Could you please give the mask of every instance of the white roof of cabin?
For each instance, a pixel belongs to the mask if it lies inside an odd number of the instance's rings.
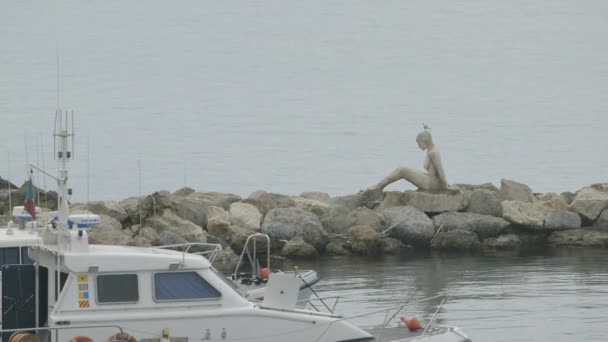
[[[113,272],[155,270],[168,270],[171,264],[180,263],[184,262],[183,268],[192,269],[206,268],[210,267],[209,261],[202,256],[164,249],[123,246],[103,245],[89,245],[89,252],[65,252],[61,253],[64,261],[64,265],[73,272],[88,272],[90,266],[98,266],[98,272]]]
[[[3,228],[0,231],[0,248],[12,247],[29,246],[38,244],[41,240],[38,235],[28,230],[21,230],[17,228],[12,228],[12,234],[7,234],[9,229]]]

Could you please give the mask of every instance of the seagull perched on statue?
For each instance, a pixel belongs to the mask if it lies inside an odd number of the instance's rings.
[[[430,130],[431,128],[427,125],[424,123],[422,123],[424,130]]]

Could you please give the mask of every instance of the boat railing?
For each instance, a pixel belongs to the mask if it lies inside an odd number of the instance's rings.
[[[221,250],[222,252],[222,247],[220,244],[208,243],[204,243],[190,242],[192,243],[187,243],[164,245],[160,246],[148,247],[151,248],[169,249],[176,250],[181,250],[183,253],[183,261],[185,264],[185,258],[186,254],[190,254],[201,255],[207,258],[211,264],[213,262]],[[206,249],[202,251],[197,251],[189,252],[193,247],[197,248]]]
[[[266,234],[259,233],[255,233],[248,236],[244,245],[232,277],[233,279],[237,279],[238,273],[239,270],[243,261],[244,256],[247,255],[251,265],[252,273],[258,274],[257,249],[257,241],[260,237],[265,240],[267,244],[267,250],[266,254],[267,258],[266,267],[270,269],[270,237]],[[249,245],[251,241],[253,244],[253,253],[249,253]]]
[[[377,295],[375,294],[390,292],[395,292],[395,289],[383,289],[385,290],[363,291],[341,295],[329,296],[322,296],[323,293],[313,292],[313,296],[307,299],[303,299],[298,301],[298,303],[303,303],[308,304],[314,311],[321,312],[318,307],[320,302],[322,305],[324,302],[326,307],[332,307],[328,312],[333,314],[335,310],[339,303],[357,302],[361,296]],[[412,290],[408,288],[407,290]]]
[[[113,342],[128,342],[130,337],[121,326],[115,325],[80,325],[78,326],[45,327],[31,328],[7,329],[0,329],[0,335],[9,334],[10,336],[9,341],[19,333],[34,335],[42,342],[51,342],[51,335],[55,335],[54,341],[59,341],[59,331],[82,329],[86,329],[89,331],[93,329],[114,329],[115,331],[108,341]]]
[[[380,340],[384,329],[390,324],[403,309],[409,306],[430,301],[433,300],[442,299],[421,335],[424,336],[430,334],[432,326],[437,314],[444,303],[447,297],[443,294],[415,300],[413,298],[417,292],[416,290],[414,293],[407,298],[407,300],[399,304],[382,309],[372,311],[361,314],[341,318],[326,325],[325,329],[321,335],[316,340],[317,342],[321,340],[334,324],[343,321],[351,321],[351,320],[363,318],[384,313],[385,316],[381,324],[377,325],[378,330],[375,336],[376,340]]]

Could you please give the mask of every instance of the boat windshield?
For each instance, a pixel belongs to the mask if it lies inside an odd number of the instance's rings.
[[[212,271],[214,273],[223,281],[236,291],[236,292],[244,298],[246,298],[246,295],[233,281],[217,270],[212,266],[210,268]]]

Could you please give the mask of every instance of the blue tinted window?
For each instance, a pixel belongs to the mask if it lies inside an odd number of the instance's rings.
[[[19,248],[17,247],[12,247],[8,248],[4,248],[0,249],[0,267],[7,264],[19,264]]]
[[[34,261],[28,257],[28,248],[26,247],[22,247],[21,250],[21,263],[24,264],[34,264]]]
[[[154,275],[155,300],[179,300],[200,299],[217,298],[221,297],[220,292],[215,289],[196,272],[174,272],[170,273],[158,273]]]
[[[136,274],[113,274],[111,275],[101,275],[97,276],[97,298],[99,303],[113,303],[138,302],[138,280]]]

